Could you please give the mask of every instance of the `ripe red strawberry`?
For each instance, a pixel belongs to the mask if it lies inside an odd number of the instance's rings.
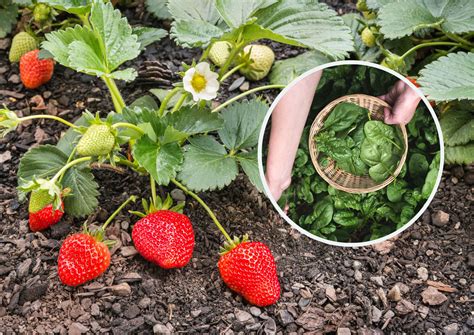
[[[20,77],[25,87],[29,89],[34,89],[46,83],[51,79],[54,69],[54,61],[51,59],[38,59],[39,50],[38,49],[29,52],[23,55],[20,60]]]
[[[29,205],[29,226],[32,231],[40,231],[46,229],[51,226],[57,223],[62,217],[64,213],[64,205],[61,199],[61,208],[55,210],[53,207],[53,196],[50,195],[47,190],[36,190],[31,193]]]
[[[406,79],[407,79],[417,87],[419,88],[420,86],[415,78],[407,76]]]
[[[218,265],[219,271],[222,278],[229,288],[241,295],[249,302],[254,305],[262,307],[274,304],[279,299],[280,293],[280,286],[277,275],[275,261],[269,248],[264,244],[260,242],[248,242],[244,241],[222,255],[219,260]]]
[[[68,237],[63,243],[59,251],[58,266],[58,274],[60,279],[63,284],[71,286],[78,286],[99,276],[109,267],[111,255],[109,250],[106,244],[88,233],[77,233]]]
[[[184,267],[191,259],[194,247],[194,232],[191,222],[187,216],[183,214],[168,210],[159,210],[148,215],[137,222],[134,226],[132,232],[132,239],[137,250],[145,259],[166,269]]]

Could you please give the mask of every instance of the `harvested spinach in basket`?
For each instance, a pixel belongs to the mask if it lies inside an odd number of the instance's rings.
[[[352,194],[337,190],[329,185],[317,173],[310,159],[308,141],[311,123],[324,106],[340,96],[355,93],[362,93],[375,96],[385,93],[397,78],[382,71],[361,66],[339,66],[324,71],[298,151],[292,174],[292,182],[279,201],[281,207],[288,205],[288,216],[298,225],[315,235],[326,239],[343,242],[362,242],[383,237],[402,227],[418,213],[432,192],[438,178],[440,161],[438,137],[434,120],[424,105],[419,106],[412,121],[407,125],[408,145],[407,159],[400,173],[392,183],[379,191],[363,194]],[[372,178],[385,179],[396,167],[404,148],[403,139],[398,127],[388,126],[381,122],[368,119],[368,110],[355,105],[340,103],[327,118],[316,140],[321,154],[321,164],[327,163],[329,158],[335,160],[340,168],[357,175],[369,174]],[[352,111],[346,115],[346,109]]]
[[[380,121],[369,119],[369,110],[355,104],[347,102],[343,102],[336,105],[333,110],[326,118],[322,129],[315,138],[320,155],[320,164],[328,164],[327,156],[335,161],[337,168],[358,176],[369,175],[374,181],[379,183],[384,181],[393,174],[397,167],[403,152],[404,146],[403,139],[398,127],[387,125]]]

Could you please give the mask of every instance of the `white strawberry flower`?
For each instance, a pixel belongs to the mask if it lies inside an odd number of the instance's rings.
[[[202,62],[187,70],[183,79],[184,89],[192,94],[194,101],[205,100],[212,100],[217,96],[217,92],[219,88],[218,74],[210,70],[210,63]]]

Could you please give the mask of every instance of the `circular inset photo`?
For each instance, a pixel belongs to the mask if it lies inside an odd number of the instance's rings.
[[[298,78],[282,91],[272,105],[264,121],[259,142],[259,168],[266,192],[273,204],[286,221],[306,235],[329,244],[345,246],[359,246],[377,243],[394,236],[410,226],[424,211],[433,197],[441,178],[444,155],[441,130],[435,114],[428,101],[409,79],[378,65],[357,60],[330,63],[314,69]]]

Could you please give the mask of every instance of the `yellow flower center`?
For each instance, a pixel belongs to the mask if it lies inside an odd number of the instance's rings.
[[[206,87],[207,81],[205,77],[199,73],[197,72],[195,72],[191,81],[191,84],[195,91],[199,93],[200,92]]]

